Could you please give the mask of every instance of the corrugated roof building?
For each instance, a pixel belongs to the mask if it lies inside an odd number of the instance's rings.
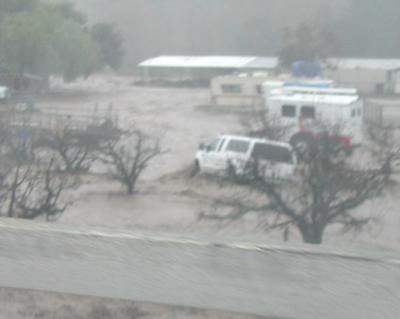
[[[376,59],[336,58],[327,59],[324,72],[326,77],[333,79],[338,86],[345,87],[352,87],[357,88],[360,93],[367,94],[387,94],[400,93],[400,59]]]
[[[274,74],[279,65],[279,59],[275,57],[236,56],[160,56],[143,61],[137,67],[142,70],[143,78],[145,82],[169,81],[170,82],[181,82],[189,81],[201,83],[207,85],[212,78],[219,75],[223,75],[235,72],[258,71],[267,71]]]
[[[400,69],[400,59],[371,59],[367,58],[363,59],[357,58],[328,58],[327,61],[328,66],[344,69],[357,69],[380,70],[395,70]]]

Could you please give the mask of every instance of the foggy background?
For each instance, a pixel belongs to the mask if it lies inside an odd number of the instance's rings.
[[[337,55],[349,57],[378,57],[387,58],[400,56],[400,1],[396,0],[261,0],[91,0],[72,0],[76,5],[86,13],[91,21],[109,21],[115,23],[125,38],[126,64],[127,69],[132,69],[140,60],[163,54],[202,55],[276,55],[281,45],[284,29],[289,26],[295,27],[302,22],[328,26],[338,39]],[[63,0],[48,0],[61,2]]]

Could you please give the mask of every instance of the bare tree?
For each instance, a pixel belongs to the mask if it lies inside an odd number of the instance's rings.
[[[55,218],[65,211],[68,203],[64,203],[63,195],[66,190],[78,186],[78,178],[69,174],[61,172],[54,153],[48,151],[42,154],[32,147],[31,142],[12,137],[6,143],[1,145],[2,160],[0,166],[0,195],[1,213],[5,214],[9,217],[18,218],[27,218],[31,219],[44,214],[48,220]]]
[[[48,220],[59,216],[66,208],[69,203],[66,203],[64,197],[65,191],[73,187],[79,186],[77,177],[67,173],[62,173],[60,168],[65,164],[60,164],[59,160],[61,157],[55,149],[47,148],[43,150],[36,147],[37,135],[33,132],[32,127],[27,126],[23,123],[15,126],[10,125],[10,113],[6,113],[0,120],[2,124],[0,131],[0,214],[15,218],[34,218],[40,215],[45,215]],[[69,138],[65,144],[74,143],[73,139]]]
[[[318,148],[318,152],[313,157],[303,161],[296,177],[297,181],[289,183],[277,183],[264,177],[258,170],[254,168],[251,178],[244,179],[246,193],[240,197],[236,196],[234,200],[227,199],[221,202],[225,205],[230,202],[231,212],[222,216],[217,213],[205,214],[201,217],[229,221],[238,220],[250,212],[256,212],[265,218],[264,230],[278,229],[282,230],[287,239],[290,226],[295,228],[301,233],[304,243],[319,244],[323,241],[324,231],[331,225],[340,224],[347,230],[354,229],[360,229],[371,221],[371,217],[355,214],[354,209],[371,199],[380,195],[385,187],[385,177],[383,167],[379,165],[372,167],[360,167],[359,163],[355,165],[347,158],[338,158],[335,152],[329,146]],[[257,201],[253,198],[255,193],[257,197]]]
[[[268,116],[268,112],[265,110],[261,110],[259,111],[252,111],[248,114],[242,117],[240,120],[242,126],[245,131],[245,134],[253,137],[266,138],[270,140],[275,140],[279,141],[285,139],[293,129],[293,125],[282,125],[281,121],[277,118],[271,117]]]
[[[1,185],[3,189],[3,204],[7,205],[6,212],[7,217],[16,217],[16,203],[19,196],[21,187],[25,182],[34,169],[34,159],[31,147],[30,146],[26,139],[18,137],[10,130],[5,125],[4,128],[7,136],[0,145],[1,153],[1,171],[5,173],[2,174],[2,181]]]
[[[137,182],[141,175],[153,159],[165,153],[160,144],[160,139],[146,134],[137,128],[123,133],[120,138],[106,142],[102,149],[101,161],[108,166],[110,178],[119,182],[124,185],[128,194],[131,195],[136,191]]]
[[[60,132],[57,131],[51,132],[46,136],[42,138],[36,143],[37,145],[50,150],[57,154],[61,161],[59,168],[63,171],[70,173],[74,173],[87,172],[95,160],[95,153],[98,149],[99,145],[97,138],[93,138],[87,134],[82,134],[80,135],[66,127]]]
[[[21,187],[20,195],[16,201],[20,214],[20,218],[32,219],[41,215],[45,216],[47,220],[53,220],[60,216],[73,201],[67,201],[61,197],[67,190],[75,188],[79,186],[79,181],[77,177],[60,171],[54,156],[48,161],[43,163],[39,162],[34,172],[28,175]]]
[[[0,161],[3,162],[1,166],[0,167],[0,215],[7,200],[9,191],[7,182],[8,182],[10,171],[7,167],[4,166],[4,163],[2,158]]]
[[[7,217],[21,217],[16,215],[17,213],[16,209],[17,205],[20,195],[22,186],[30,179],[36,179],[30,175],[33,174],[33,168],[34,166],[32,162],[28,163],[22,163],[21,161],[17,161],[17,164],[11,170],[9,177],[10,180],[7,189],[8,195],[8,202]]]
[[[384,125],[381,123],[377,123],[369,122],[367,128],[367,135],[371,143],[369,146],[372,155],[383,167],[385,175],[387,181],[391,180],[395,167],[398,163],[400,159],[400,146],[397,141],[397,137],[398,131],[395,127],[388,125]]]

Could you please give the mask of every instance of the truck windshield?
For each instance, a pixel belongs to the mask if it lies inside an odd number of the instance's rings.
[[[266,160],[276,162],[291,163],[293,162],[291,150],[285,147],[281,146],[263,143],[256,143],[252,153],[252,157],[257,160]]]

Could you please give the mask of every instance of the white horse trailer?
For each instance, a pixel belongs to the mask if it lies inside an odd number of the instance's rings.
[[[342,145],[349,149],[356,145],[361,143],[362,139],[363,115],[363,102],[356,93],[356,90],[340,89],[321,89],[299,88],[291,88],[283,92],[275,94],[271,94],[266,97],[269,118],[276,120],[283,127],[288,127],[287,131],[288,139],[294,144],[297,142],[301,143],[312,138],[318,137],[319,134],[327,132],[338,138]]]

